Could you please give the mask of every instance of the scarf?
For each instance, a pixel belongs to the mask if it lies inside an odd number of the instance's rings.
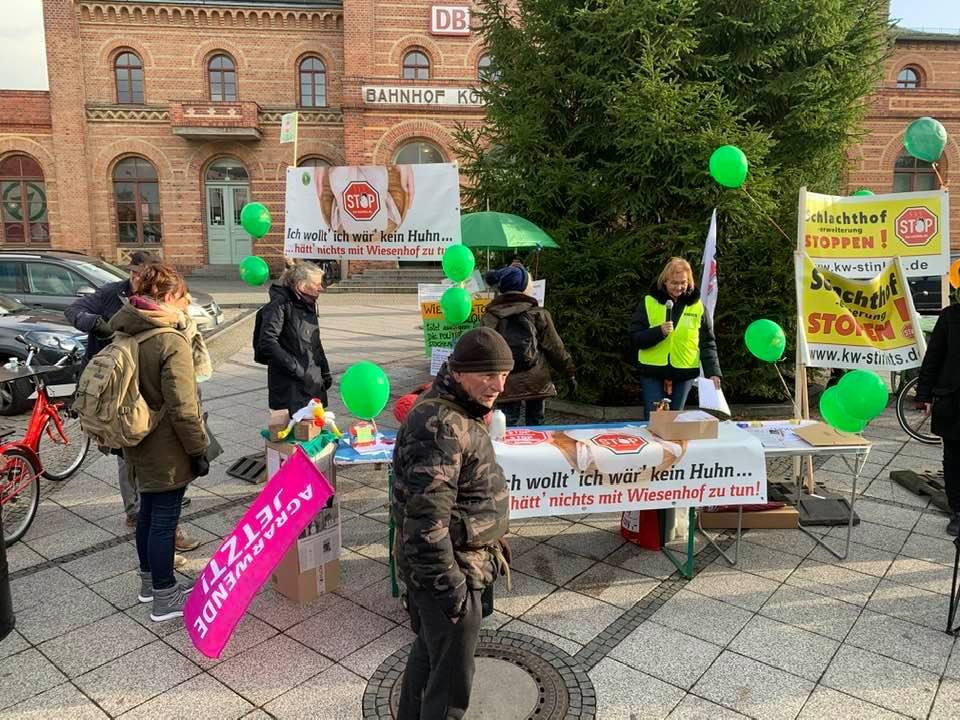
[[[152,299],[141,296],[134,296],[129,299],[129,303],[134,307],[145,317],[156,323],[170,325],[182,333],[191,345],[197,383],[205,382],[211,378],[213,370],[211,357],[196,322],[185,313],[162,303],[158,303]]]

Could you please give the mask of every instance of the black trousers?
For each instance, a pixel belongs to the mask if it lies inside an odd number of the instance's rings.
[[[944,482],[949,505],[953,514],[960,514],[960,427],[952,436],[944,437],[943,454]]]
[[[429,592],[410,590],[408,594],[408,609],[413,629],[418,635],[412,646],[405,672],[398,709],[397,720],[462,720],[468,708],[475,668],[474,654],[477,646],[481,621],[481,591],[468,591],[463,615],[454,623],[439,606]]]

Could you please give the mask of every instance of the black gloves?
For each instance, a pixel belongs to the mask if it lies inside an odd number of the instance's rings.
[[[333,384],[333,380],[332,375],[327,374],[323,376],[323,387],[325,391],[330,389]]]
[[[108,340],[113,337],[114,333],[109,324],[103,317],[98,317],[92,330],[95,337],[104,340]]]
[[[327,388],[326,381],[330,376],[321,372],[320,368],[309,368],[305,374],[303,379],[304,387],[308,394],[315,396],[321,395]]]
[[[205,454],[198,456],[190,456],[190,462],[191,470],[194,477],[203,477],[209,475],[210,464]]]

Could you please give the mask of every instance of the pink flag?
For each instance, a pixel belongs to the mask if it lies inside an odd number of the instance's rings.
[[[252,599],[303,530],[334,494],[334,490],[302,449],[298,448],[294,454],[267,483],[231,534],[226,537],[197,580],[184,608],[184,620],[189,634],[196,648],[207,657],[217,659]]]

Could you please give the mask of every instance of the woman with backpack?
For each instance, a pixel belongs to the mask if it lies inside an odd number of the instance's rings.
[[[531,295],[533,281],[523,264],[515,263],[496,271],[488,272],[485,277],[487,284],[498,289],[498,294],[488,305],[481,325],[493,328],[507,341],[514,358],[514,368],[506,382],[506,386],[496,406],[504,412],[509,427],[519,425],[524,415],[526,426],[543,425],[546,398],[556,396],[557,392],[550,375],[550,365],[567,378],[575,391],[577,386],[573,361],[556,330],[550,313]]]
[[[320,268],[310,262],[294,262],[281,276],[278,283],[270,286],[270,302],[258,311],[254,332],[255,361],[268,365],[268,403],[271,410],[288,410],[291,415],[308,405],[311,399],[318,398],[327,407],[327,391],[332,385],[332,376],[320,337],[316,302],[323,287],[324,274]]]
[[[192,586],[177,583],[174,574],[174,546],[182,499],[188,483],[209,473],[209,462],[206,455],[209,444],[201,416],[196,373],[207,374],[209,368],[202,341],[186,314],[189,298],[186,283],[180,274],[165,264],[151,264],[141,271],[137,291],[110,320],[113,332],[134,336],[151,333],[140,342],[136,369],[140,393],[148,406],[159,414],[156,424],[138,445],[124,449],[124,457],[135,476],[140,496],[136,535],[141,577],[140,602],[153,602],[151,619],[158,622],[183,615],[184,602]]]
[[[706,312],[695,284],[691,266],[684,258],[674,257],[668,261],[651,290],[636,308],[630,325],[630,339],[637,352],[645,410],[647,419],[660,400],[670,399],[670,410],[683,410],[689,391],[702,366],[705,376],[710,378],[719,390],[721,377],[716,344],[710,317]]]

